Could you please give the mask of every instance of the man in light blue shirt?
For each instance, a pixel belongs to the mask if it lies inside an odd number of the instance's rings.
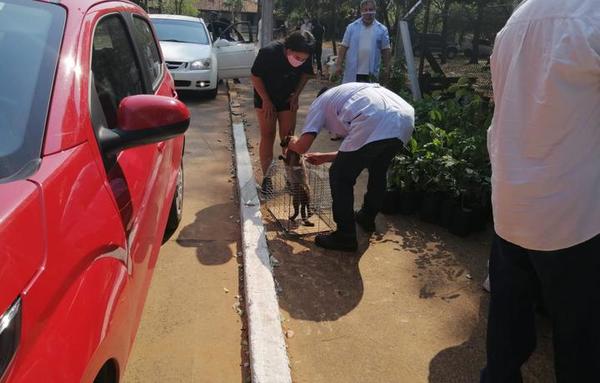
[[[386,83],[389,78],[389,68],[391,55],[389,34],[387,28],[375,19],[375,13],[376,7],[375,0],[362,0],[360,5],[361,17],[347,26],[338,54],[336,72],[339,76],[343,73],[343,83],[352,82],[370,82],[379,75],[381,82]],[[380,72],[381,58],[383,58],[383,64]]]

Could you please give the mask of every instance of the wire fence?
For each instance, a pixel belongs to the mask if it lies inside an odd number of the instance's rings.
[[[271,186],[262,194],[267,209],[279,225],[282,230],[288,234],[300,236],[335,230],[335,224],[333,220],[331,191],[329,183],[329,165],[316,166],[306,163],[300,168],[295,167],[291,169],[280,161],[274,161],[266,174],[271,180]],[[301,172],[306,175],[302,185],[298,184],[298,177],[290,175],[294,172]]]

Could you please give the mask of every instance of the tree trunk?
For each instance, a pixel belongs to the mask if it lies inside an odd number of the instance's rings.
[[[394,35],[396,40],[393,46],[394,59],[396,63],[399,61],[402,53],[402,47],[403,47],[402,43],[401,32],[399,27],[399,23],[402,18],[404,12],[406,7],[405,6],[401,6],[400,1],[396,1],[396,10],[395,31]]]
[[[442,45],[442,51],[441,60],[442,64],[445,64],[447,60],[447,52],[446,54],[448,35],[448,26],[449,10],[452,0],[445,0],[444,6],[442,12],[442,29],[441,33]]]
[[[478,64],[479,60],[479,41],[481,33],[481,27],[483,20],[483,12],[485,4],[484,5],[485,0],[478,0],[477,5],[477,17],[475,23],[474,30],[474,34],[472,42],[472,56],[469,62],[471,64]]]
[[[262,0],[261,17],[261,34],[260,41],[261,47],[263,47],[270,43],[273,39],[273,16],[274,4],[273,0]]]
[[[333,55],[337,57],[337,45],[336,41],[337,37],[337,17],[336,6],[336,2],[335,0],[331,0],[333,26],[332,31],[332,41]]]
[[[424,67],[424,63],[426,52],[428,48],[425,43],[426,41],[425,35],[428,33],[429,25],[431,2],[430,0],[426,0],[425,3],[424,27],[422,32],[422,36],[420,40],[421,57],[420,58],[419,71],[418,75],[422,77]]]
[[[390,21],[388,9],[388,1],[380,1],[379,4],[379,11],[382,16],[382,20],[385,25],[388,29],[388,31],[391,31],[392,27]]]

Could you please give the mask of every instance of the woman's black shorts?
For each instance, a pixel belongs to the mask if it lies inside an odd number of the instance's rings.
[[[291,107],[288,99],[283,100],[273,99],[272,101],[275,107],[277,112],[287,111],[291,110]],[[255,108],[262,109],[262,98],[257,94],[255,94],[254,99],[254,104]]]

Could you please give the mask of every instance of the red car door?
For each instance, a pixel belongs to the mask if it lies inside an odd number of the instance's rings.
[[[172,80],[165,69],[150,28],[138,23],[148,21],[142,9],[129,2],[102,2],[96,5],[94,0],[62,0],[60,4],[18,0],[4,0],[0,9],[0,50],[11,58],[0,70],[0,138],[0,279],[5,285],[0,294],[1,337],[0,382],[93,382],[97,376],[111,375],[117,381],[124,368],[139,321],[154,262],[159,250],[180,164],[184,132],[189,122],[189,113],[183,104],[173,99]]]
[[[119,209],[122,223],[126,233],[134,295],[146,289],[149,278],[148,269],[153,263],[161,243],[163,233],[156,228],[163,228],[170,202],[167,197],[168,186],[172,184],[177,169],[172,169],[168,155],[172,152],[173,140],[152,144],[122,151],[114,156],[106,156],[103,160],[110,186]],[[116,111],[121,100],[128,96],[145,93],[166,93],[163,84],[164,79],[168,79],[163,72],[157,47],[137,46],[131,43],[139,41],[140,23],[147,23],[144,19],[125,12],[118,13],[101,11],[93,15],[95,26],[93,38],[91,68],[94,79],[94,86],[100,101],[108,129],[116,127]],[[143,305],[143,298],[134,304]],[[150,34],[151,43],[155,41]]]

